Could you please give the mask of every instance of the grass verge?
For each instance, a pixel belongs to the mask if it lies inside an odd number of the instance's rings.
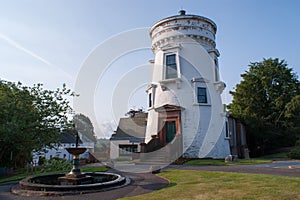
[[[229,199],[285,199],[300,199],[300,179],[298,178],[286,177],[267,175],[248,174],[238,173],[212,172],[189,170],[171,170],[158,174],[161,176],[169,180],[171,184],[166,188],[151,193],[129,198],[123,198],[130,200],[148,199],[152,200],[159,199],[178,199],[182,200],[187,199],[198,199],[209,200],[214,199],[218,200]]]
[[[24,178],[28,176],[34,176],[46,174],[59,173],[68,173],[68,172],[60,170],[61,171],[50,171],[42,172],[38,171],[32,172],[28,172],[28,171],[24,169],[21,169],[14,173],[14,174],[3,177],[0,177],[0,183],[4,183],[6,182],[19,180]],[[80,168],[82,172],[104,172],[108,170],[105,166],[85,166]]]
[[[240,159],[236,162],[225,162],[224,160],[206,159],[191,160],[183,164],[188,165],[201,165],[206,166],[204,165],[215,166],[225,166],[238,165],[242,165],[259,164],[263,164],[272,162],[272,159],[266,159],[259,158],[255,159]]]

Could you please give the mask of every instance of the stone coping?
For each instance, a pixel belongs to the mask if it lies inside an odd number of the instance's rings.
[[[95,192],[104,191],[119,188],[129,184],[130,183],[130,179],[122,176],[118,174],[110,173],[95,172],[91,173],[91,172],[84,173],[89,176],[96,175],[101,175],[114,176],[117,178],[113,180],[101,183],[88,184],[76,185],[54,185],[38,184],[30,183],[29,181],[38,176],[30,177],[24,179],[20,181],[18,185],[14,186],[11,190],[13,194],[24,196],[58,196],[74,194],[79,194]],[[44,175],[40,177],[44,177],[51,176],[53,179],[53,176],[60,177],[58,176],[63,176],[66,174],[52,174],[48,175]]]

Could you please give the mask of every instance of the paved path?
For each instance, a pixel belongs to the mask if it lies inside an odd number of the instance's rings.
[[[151,192],[165,187],[168,185],[168,181],[152,174],[148,173],[122,173],[127,177],[131,178],[132,182],[127,186],[118,189],[102,192],[85,194],[81,195],[68,196],[56,197],[25,197],[14,195],[10,193],[10,188],[18,182],[12,182],[4,184],[0,184],[0,200],[45,200],[43,199],[52,200],[96,200],[100,199],[107,200],[118,199],[118,198],[134,196]],[[163,169],[164,170],[178,169],[181,170],[198,170],[213,171],[236,172],[247,173],[279,175],[283,176],[300,177],[300,161],[290,162],[292,161],[282,161],[268,164],[256,165],[247,165],[225,166],[201,166],[179,165],[171,165]],[[145,168],[144,166],[131,166],[136,168],[140,167]]]

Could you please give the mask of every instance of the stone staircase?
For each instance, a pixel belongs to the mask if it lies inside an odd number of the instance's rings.
[[[144,153],[143,153],[142,157],[141,155],[141,159],[140,163],[146,164],[144,163],[150,164],[148,163],[154,164],[167,163],[171,162],[170,161],[166,148],[161,148],[161,149],[152,152]]]

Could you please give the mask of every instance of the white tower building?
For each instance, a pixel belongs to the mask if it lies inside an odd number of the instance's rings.
[[[150,36],[152,40],[152,49],[156,59],[152,62],[152,81],[147,90],[149,103],[148,112],[148,118],[145,141],[146,150],[143,152],[150,152],[155,145],[149,145],[155,140],[162,146],[168,147],[165,152],[178,156],[183,155],[183,157],[196,158],[210,157],[215,158],[224,158],[230,154],[230,150],[228,138],[226,138],[225,115],[220,95],[225,87],[224,83],[220,81],[218,61],[219,52],[216,48],[215,37],[217,28],[215,23],[209,19],[201,16],[186,14],[184,10],[180,10],[178,15],[165,18],[159,21],[153,25],[150,31]]]

